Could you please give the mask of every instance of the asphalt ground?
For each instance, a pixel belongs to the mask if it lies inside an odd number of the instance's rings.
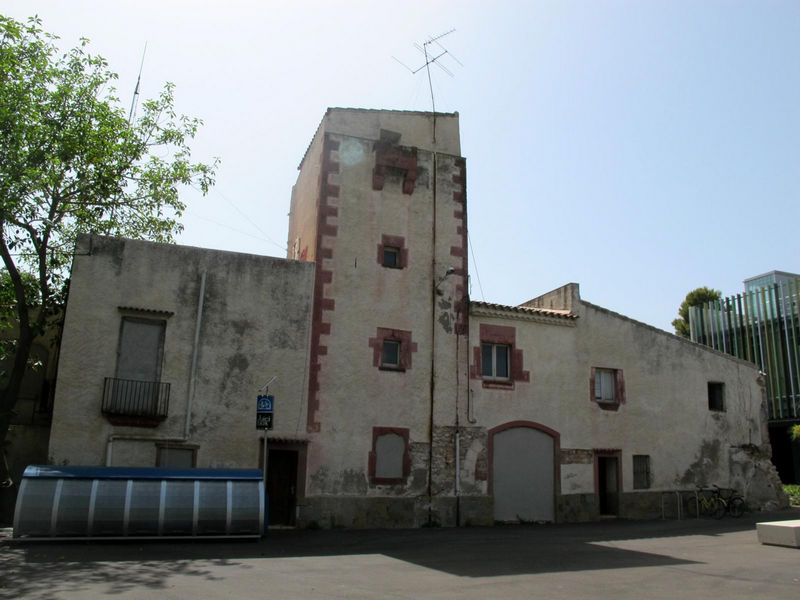
[[[761,545],[757,540],[755,522],[800,518],[800,508],[776,513],[746,514],[742,519],[663,521],[614,520],[583,524],[504,526],[491,528],[388,530],[272,530],[261,540],[78,542],[22,542],[0,537],[0,598],[53,599],[214,599],[257,598],[294,599],[366,598],[501,599],[531,598],[562,599],[674,599],[678,598],[765,599],[800,599],[800,549]]]

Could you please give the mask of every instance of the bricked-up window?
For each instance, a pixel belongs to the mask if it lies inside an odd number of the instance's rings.
[[[412,368],[412,356],[417,350],[417,344],[412,341],[412,332],[408,331],[385,328],[377,328],[376,336],[369,339],[369,345],[373,352],[373,366],[377,367],[382,370],[393,371],[404,371]]]
[[[167,443],[156,443],[157,450],[156,467],[181,468],[196,468],[198,446],[194,445],[171,445]]]
[[[499,344],[481,343],[482,370],[482,375],[484,379],[493,380],[508,380],[510,375],[510,363],[509,359],[510,353],[510,347],[507,345]]]
[[[590,377],[590,397],[591,401],[596,402],[601,409],[608,410],[617,410],[621,404],[625,403],[625,387],[622,369],[616,369],[592,367]]]
[[[724,383],[716,382],[708,382],[708,409],[712,411],[716,411],[720,412],[725,411],[724,392]]]
[[[409,432],[408,428],[386,427],[373,427],[372,450],[369,455],[369,476],[371,484],[401,484],[405,482],[410,472],[409,437]]]
[[[633,455],[633,485],[634,489],[649,489],[651,485],[650,455]]]
[[[405,238],[401,236],[387,235],[381,235],[381,241],[377,247],[377,262],[384,267],[398,269],[405,269],[408,263],[408,250],[405,246]]]

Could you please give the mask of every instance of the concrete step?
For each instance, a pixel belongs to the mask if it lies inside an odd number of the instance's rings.
[[[775,545],[800,548],[800,520],[788,520],[784,521],[761,522],[756,524],[758,539],[761,544]]]

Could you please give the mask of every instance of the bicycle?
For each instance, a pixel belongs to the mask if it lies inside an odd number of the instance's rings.
[[[696,505],[701,515],[710,516],[716,519],[721,519],[724,515],[726,511],[726,503],[719,493],[719,488],[714,485],[715,490],[710,490],[697,486],[696,497],[697,501]],[[708,490],[712,493],[707,494]]]
[[[737,494],[735,490],[729,488],[727,491],[727,496],[723,495],[723,490],[714,484],[715,492],[715,496],[725,505],[725,509],[733,518],[737,518],[743,515],[745,508],[745,502],[743,497]]]
[[[744,512],[744,499],[736,493],[734,489],[729,489],[727,496],[724,495],[722,489],[712,483],[712,489],[697,486],[697,490],[696,497],[697,501],[696,506],[699,510],[701,515],[705,515],[710,516],[715,519],[719,519],[723,518],[726,512],[735,518],[741,517]],[[691,508],[691,502],[687,508]]]

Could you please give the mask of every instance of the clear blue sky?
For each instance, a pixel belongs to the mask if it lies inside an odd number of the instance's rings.
[[[60,35],[66,47],[84,35],[120,76],[117,90],[128,106],[146,41],[142,96],[154,97],[165,80],[177,84],[177,110],[206,120],[194,146],[196,158],[222,157],[216,188],[205,199],[189,189],[181,243],[284,257],[290,194],[300,160],[327,106],[431,110],[425,73],[410,75],[392,56],[414,67],[423,63],[413,44],[454,28],[441,42],[463,66],[451,60],[444,63],[456,76],[433,69],[436,109],[461,113],[462,153],[467,159],[472,298],[514,305],[571,281],[580,282],[583,299],[667,330],[686,291],[705,284],[732,295],[742,289],[742,279],[774,269],[800,272],[800,3],[796,0],[668,0],[638,1],[602,0],[403,2],[150,2],[5,0],[0,12],[19,19],[38,12],[46,29]]]

